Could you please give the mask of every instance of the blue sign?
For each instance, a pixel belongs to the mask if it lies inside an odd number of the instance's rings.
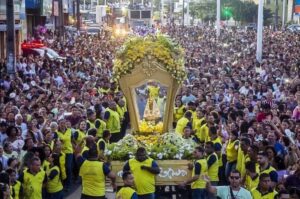
[[[37,9],[41,7],[42,0],[26,0],[25,3],[26,9]]]

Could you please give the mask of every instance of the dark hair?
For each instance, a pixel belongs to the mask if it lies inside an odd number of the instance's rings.
[[[214,143],[211,141],[209,141],[204,144],[207,145],[214,149],[216,149],[214,147]]]
[[[0,174],[0,183],[9,184],[9,177],[8,173],[4,172],[3,172],[1,173]]]
[[[209,131],[212,135],[216,135],[217,133],[217,128],[215,126],[211,126],[209,129]]]
[[[268,150],[272,150],[272,151],[274,155],[275,156],[276,156],[276,152],[274,147],[272,146],[268,146],[265,148],[265,152]]]
[[[192,117],[192,112],[188,111],[185,113],[185,117],[190,118]]]
[[[17,158],[13,157],[12,157],[8,159],[7,164],[9,167],[10,165],[14,160],[19,160]]]
[[[245,144],[249,146],[251,143],[250,139],[246,138],[243,138],[242,137],[241,142],[245,142]]]
[[[268,155],[266,151],[259,151],[258,154],[259,155],[266,157],[268,157]]]
[[[97,144],[96,146],[95,142],[90,149],[88,151],[88,158],[97,158],[98,156]]]
[[[290,140],[287,136],[283,136],[282,139],[283,142],[286,147],[289,147],[290,145]]]
[[[37,157],[33,157],[30,161],[30,165],[32,165],[35,161],[39,161],[41,160]]]
[[[250,148],[256,153],[258,153],[259,149],[259,147],[255,145],[251,145]]]
[[[10,168],[6,170],[6,172],[9,176],[10,175],[13,173],[17,173],[17,171],[11,168]]]
[[[53,161],[53,165],[59,167],[60,169],[60,160],[59,162],[60,155],[56,153],[53,153],[52,155]]]
[[[238,131],[236,130],[232,130],[230,133],[236,137],[238,138],[239,134],[238,136]]]
[[[259,181],[260,181],[265,178],[269,177],[270,179],[270,175],[266,173],[261,173],[259,177]]]
[[[31,140],[29,139],[33,140],[33,138],[31,137],[27,137],[24,141],[24,145],[22,149],[26,151],[27,149],[28,151],[28,147],[27,144],[28,140]]]
[[[184,131],[186,129],[190,129],[191,131],[191,127],[188,125],[184,127]]]
[[[24,155],[23,159],[22,163],[23,161],[23,166],[29,167],[31,159],[34,157],[34,153],[29,151],[30,152],[28,152]]]
[[[143,147],[139,147],[136,152],[138,154],[143,153],[147,153],[146,149]]]
[[[122,179],[125,180],[129,177],[128,176],[132,174],[130,171],[124,171],[122,175]]]
[[[245,168],[251,172],[256,172],[256,166],[255,162],[249,161],[247,163],[246,161]]]
[[[240,172],[238,170],[234,169],[229,173],[236,173],[240,175],[238,176],[241,176]]]
[[[4,150],[12,143],[8,141],[4,143],[4,144],[3,148]]]
[[[104,130],[103,132],[103,136],[101,137],[105,138],[109,136],[111,134],[109,130]]]
[[[17,134],[18,132],[18,128],[14,126],[9,126],[6,131],[7,136],[10,137],[12,130],[15,129]]]
[[[195,149],[200,152],[204,153],[205,151],[203,147],[199,146],[198,145]]]
[[[97,129],[96,128],[92,128],[88,130],[87,133],[87,134],[92,136],[95,137],[96,137],[97,133]]]

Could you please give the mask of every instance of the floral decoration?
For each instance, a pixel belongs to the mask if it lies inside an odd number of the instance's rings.
[[[157,160],[192,159],[192,154],[197,144],[192,140],[188,139],[184,139],[178,134],[171,132],[172,133],[167,133],[160,135],[156,135],[148,136],[138,135],[134,136],[130,134],[125,136],[123,139],[116,143],[110,144],[105,151],[105,155],[111,160],[115,160],[124,161],[130,159],[128,158],[133,158],[136,151],[139,146],[142,146],[146,148],[150,157]]]
[[[156,125],[154,121],[149,121],[141,120],[139,123],[139,132],[140,134],[157,133],[163,133],[163,122],[158,122]]]
[[[186,79],[186,72],[184,66],[184,50],[179,44],[175,43],[172,39],[165,35],[150,35],[145,37],[130,37],[117,52],[114,60],[113,75],[115,82],[123,75],[130,74],[136,65],[142,64],[148,61],[148,62],[152,64],[157,63],[165,70],[171,74],[180,84]]]

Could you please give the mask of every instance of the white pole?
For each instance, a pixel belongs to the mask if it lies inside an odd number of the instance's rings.
[[[285,24],[285,19],[286,15],[285,17],[286,13],[286,0],[283,0],[283,6],[282,10],[283,8],[282,15],[282,30],[284,30]]]
[[[86,10],[86,4],[85,0],[83,2],[83,10]]]
[[[217,37],[221,36],[220,35],[220,0],[217,0],[217,15],[216,20],[217,18],[216,22],[217,24],[216,25],[217,29],[216,34],[217,32]]]
[[[161,25],[164,25],[163,22],[164,6],[164,2],[165,1],[161,0]]]
[[[190,0],[188,0],[187,3],[187,18],[186,16],[187,22],[187,26],[190,26],[190,13],[189,6]]]
[[[263,29],[263,0],[259,0],[258,11],[258,20],[257,27],[258,25],[257,30],[257,42],[256,57],[257,61],[261,63],[262,59],[262,45]]]

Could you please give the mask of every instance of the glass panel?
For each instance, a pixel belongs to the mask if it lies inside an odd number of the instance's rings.
[[[136,100],[137,116],[139,124],[139,131],[142,133],[150,133],[161,132],[163,127],[164,114],[166,105],[167,87],[163,85],[156,81],[149,80],[144,84],[134,89],[135,96]]]

